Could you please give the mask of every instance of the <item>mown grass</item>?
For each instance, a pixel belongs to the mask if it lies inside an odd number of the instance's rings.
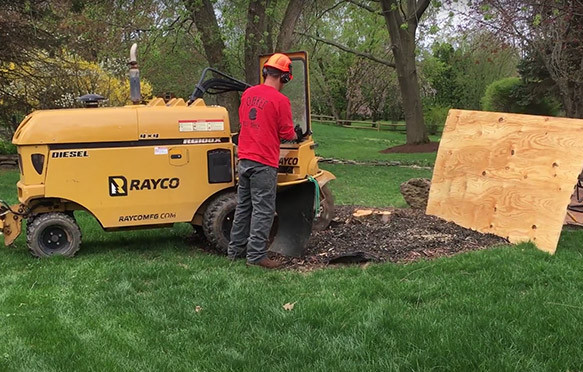
[[[400,192],[400,184],[412,178],[431,178],[432,172],[430,169],[425,169],[394,166],[383,166],[328,164],[320,164],[320,167],[333,173],[338,178],[330,183],[335,199],[335,204],[384,207],[391,206],[402,207],[406,207],[407,205]]]
[[[0,248],[0,370],[37,371],[90,370],[133,371],[252,371],[265,370],[284,371],[425,370],[464,371],[483,370],[574,371],[583,369],[583,350],[580,346],[583,329],[583,232],[564,231],[555,257],[538,251],[532,245],[508,246],[404,265],[388,264],[330,269],[306,273],[261,270],[201,252],[186,240],[192,229],[185,223],[170,229],[105,234],[91,217],[82,213],[77,216],[84,235],[83,247],[75,259],[33,259],[28,255],[22,235],[13,247]],[[332,185],[338,202],[368,205],[399,205],[398,180],[431,174],[425,169],[338,165],[326,165],[338,178]],[[0,198],[15,202],[17,171],[0,171]],[[334,144],[324,142],[320,149],[334,153]],[[283,310],[285,303],[295,303],[292,311]]]
[[[321,163],[320,167],[333,173],[338,178],[329,184],[336,199],[335,204],[344,204],[383,207],[388,206],[405,207],[406,203],[400,193],[399,185],[412,178],[431,178],[432,172],[428,167],[421,168],[413,166],[398,166],[350,165]],[[409,165],[421,164],[426,166],[434,164],[436,153],[402,154],[382,154],[378,152],[388,147],[404,144],[406,140],[405,135],[399,132],[378,132],[370,130],[346,128],[329,125],[313,123],[314,139],[319,145],[316,150],[318,156],[340,159],[357,160],[363,162],[371,162],[380,161],[384,162],[397,161]]]
[[[379,152],[383,150],[395,146],[405,144],[406,140],[405,133],[394,131],[383,131],[379,132],[372,130],[347,128],[315,122],[312,125],[315,140],[319,146],[316,150],[317,155],[327,158],[331,158],[347,160],[368,161],[381,161],[385,162],[398,161],[404,164],[413,164],[425,166],[432,165],[435,161],[436,153],[428,153],[406,154],[392,153],[384,154]],[[436,141],[440,139],[435,136],[430,136],[431,141]]]
[[[36,260],[27,256],[21,244],[3,251],[0,266],[0,328],[4,337],[0,349],[0,370],[184,370],[216,371],[297,370],[449,370],[579,370],[583,363],[579,334],[583,331],[582,264],[583,251],[575,244],[582,234],[568,233],[557,255],[552,258],[528,245],[494,249],[408,265],[373,265],[365,269],[357,267],[326,270],[305,274],[282,271],[270,272],[245,267],[241,262],[230,264],[224,258],[203,254],[184,243],[185,228],[162,230],[151,236],[117,236],[109,234],[87,238],[85,247],[75,259]],[[82,220],[85,230],[97,230],[97,224]],[[296,303],[290,312],[283,309],[285,303]]]

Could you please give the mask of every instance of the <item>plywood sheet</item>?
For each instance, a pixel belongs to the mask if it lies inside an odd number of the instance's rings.
[[[433,175],[426,214],[434,215],[481,232],[495,234],[506,238],[513,243],[531,241],[540,249],[551,253],[555,251],[566,215],[566,210],[579,174],[583,167],[583,120],[502,113],[457,110],[450,110],[440,143]]]

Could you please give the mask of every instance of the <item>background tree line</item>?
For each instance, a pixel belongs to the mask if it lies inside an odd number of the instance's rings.
[[[15,2],[0,0],[0,127],[7,138],[24,115],[32,110],[76,106],[76,98],[89,92],[106,96],[108,105],[123,105],[129,96],[126,73],[129,47],[136,41],[139,45],[139,62],[146,95],[189,97],[204,67],[211,66],[253,84],[258,81],[257,55],[278,51],[305,50],[309,52],[313,112],[343,119],[406,120],[408,144],[427,142],[427,134],[442,125],[450,108],[480,109],[583,117],[583,9],[582,0],[479,0],[468,6],[454,1],[402,0],[44,0]],[[216,98],[235,116],[237,110],[238,94]]]

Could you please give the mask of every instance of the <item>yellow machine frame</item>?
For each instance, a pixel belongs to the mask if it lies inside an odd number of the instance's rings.
[[[223,107],[206,105],[201,98],[189,105],[182,99],[172,99],[169,103],[158,97],[145,105],[135,105],[118,108],[74,109],[36,111],[26,117],[15,132],[13,143],[17,145],[21,177],[17,185],[19,204],[0,211],[0,227],[6,245],[13,243],[20,233],[22,219],[50,213],[68,213],[73,216],[72,211],[85,210],[92,214],[105,230],[124,228],[171,226],[175,223],[186,222],[200,226],[204,224],[205,212],[212,201],[224,193],[234,193],[236,184],[236,149],[230,129],[228,112]],[[331,173],[319,169],[314,150],[315,144],[310,133],[308,64],[306,52],[290,54],[292,60],[304,66],[306,105],[305,122],[300,124],[309,135],[300,143],[282,143],[277,187],[283,189],[306,182],[312,176],[322,188],[334,177]],[[41,251],[32,254],[43,256]]]

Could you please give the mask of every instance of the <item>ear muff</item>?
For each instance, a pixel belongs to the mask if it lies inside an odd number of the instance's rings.
[[[280,80],[284,85],[293,79],[292,70],[292,66],[291,61],[288,66],[288,70],[287,72],[283,72],[280,78]]]
[[[280,77],[280,79],[281,83],[285,84],[289,82],[291,79],[291,74],[288,72],[284,72]]]

